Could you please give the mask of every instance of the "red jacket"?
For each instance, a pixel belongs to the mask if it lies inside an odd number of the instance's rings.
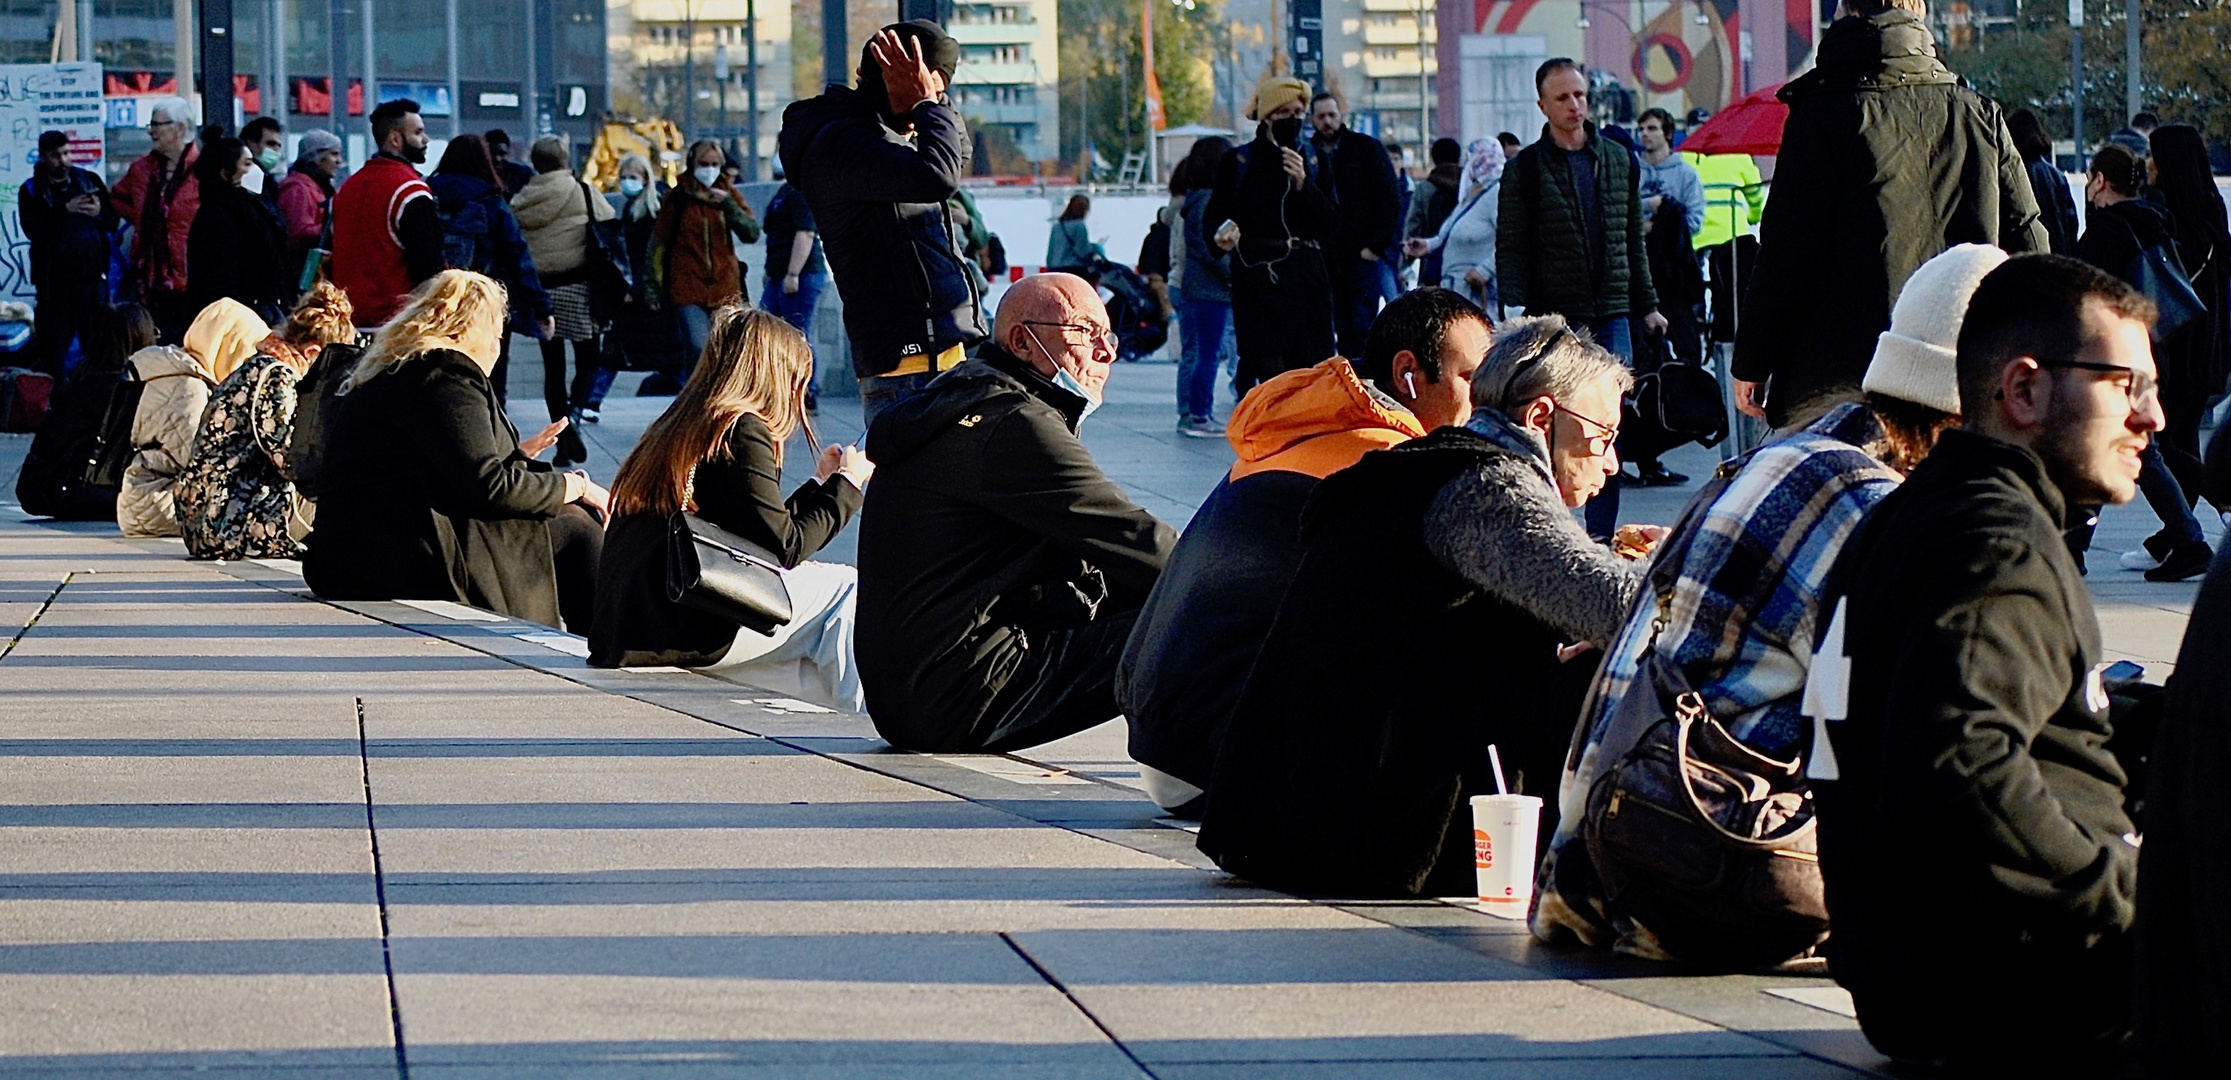
[[[400,307],[420,277],[414,275],[406,259],[403,215],[420,199],[430,214],[435,203],[430,189],[413,165],[398,158],[381,155],[373,157],[341,186],[332,203],[334,238],[331,279],[349,295],[358,327],[374,327],[386,322]]]
[[[170,188],[163,225],[164,249],[155,248],[145,224],[158,172],[157,158],[152,152],[130,164],[125,177],[112,188],[112,199],[119,215],[134,226],[130,276],[146,292],[185,292],[188,278],[188,238],[199,204],[198,182],[191,173],[198,156],[198,146],[189,144]]]
[[[317,178],[305,170],[297,169],[279,183],[277,205],[286,227],[289,254],[298,265],[303,254],[316,245],[322,234],[326,204],[330,194]]]

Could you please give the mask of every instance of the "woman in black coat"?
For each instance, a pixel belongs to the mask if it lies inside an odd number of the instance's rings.
[[[2134,154],[2112,143],[2093,156],[2085,190],[2091,210],[2076,251],[2077,257],[2136,286],[2133,270],[2142,253],[2164,245],[2183,262],[2183,254],[2176,243],[2177,227],[2169,212],[2136,196],[2145,178],[2145,167]],[[2184,484],[2193,483],[2196,496],[2199,474],[2197,454],[2188,462],[2171,462],[2169,454],[2183,454],[2166,428],[2161,439],[2152,440],[2144,451],[2140,487],[2163,528],[2121,559],[2124,567],[2144,570],[2150,581],[2186,580],[2206,571],[2211,555]],[[2194,327],[2184,327],[2165,338],[2156,335],[2161,401],[2173,428],[2179,400],[2206,392],[2190,385],[2189,376],[2168,361],[2180,355]],[[2197,428],[2197,410],[2192,410],[2192,427]],[[2189,441],[2196,448],[2196,432]]]
[[[495,365],[506,312],[503,290],[492,278],[450,269],[425,282],[380,333],[344,381],[327,436],[314,531],[306,542],[305,580],[320,597],[365,600],[415,599],[456,601],[552,626],[587,635],[593,618],[596,565],[603,540],[599,517],[609,504],[609,494],[581,472],[559,473],[533,457],[553,445],[562,420],[522,443],[499,404],[487,374]]]
[[[729,307],[715,313],[703,356],[675,401],[647,430],[615,479],[608,544],[600,564],[590,662],[601,667],[678,665],[792,691],[853,712],[865,711],[851,640],[857,575],[853,567],[807,562],[858,510],[873,467],[856,447],[829,446],[818,454],[815,476],[785,499],[780,489],[784,446],[792,432],[807,431],[803,399],[812,373],[812,351],[802,333],[761,309]],[[682,509],[773,554],[784,568],[794,618],[769,636],[671,601],[665,590],[670,520]],[[812,665],[814,684],[792,686],[801,662]]]
[[[227,137],[209,142],[194,165],[201,200],[188,236],[188,297],[197,311],[219,298],[230,297],[251,308],[270,326],[282,322],[296,292],[288,264],[284,224],[272,204],[241,186],[244,178],[259,168],[242,141]]]

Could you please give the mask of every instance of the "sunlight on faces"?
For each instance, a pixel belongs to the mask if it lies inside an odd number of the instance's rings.
[[[1544,436],[1549,448],[1552,472],[1561,497],[1567,507],[1578,507],[1603,490],[1609,479],[1620,467],[1615,447],[1621,415],[1621,394],[1614,378],[1605,377],[1591,380],[1562,400],[1545,395],[1527,401],[1519,411],[1518,422]]]
[[[1039,373],[1051,378],[1056,368],[1066,371],[1096,394],[1102,392],[1114,358],[1112,324],[1094,288],[1079,276],[1062,273],[1045,273],[1026,277],[1008,290],[997,309],[994,337],[1011,353],[1031,364]]]
[[[2135,405],[2131,399],[2133,383],[2156,388],[2158,376],[2147,327],[2140,321],[2118,317],[2097,300],[2085,301],[2086,345],[2074,358],[2075,362],[2131,369],[2131,375],[2080,368],[2054,368],[2049,414],[2054,431],[2039,449],[2067,499],[2076,504],[2128,503],[2136,496],[2142,451],[2165,422],[2157,389]]]
[[[1482,365],[1491,340],[1488,326],[1479,319],[1462,319],[1451,324],[1445,334],[1439,359],[1440,379],[1430,380],[1412,353],[1407,350],[1396,353],[1392,361],[1393,385],[1405,393],[1414,385],[1416,393],[1403,402],[1426,430],[1465,424],[1472,416],[1472,379]]]

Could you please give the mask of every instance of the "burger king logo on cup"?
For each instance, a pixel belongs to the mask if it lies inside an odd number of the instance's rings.
[[[1494,866],[1493,849],[1491,838],[1487,832],[1476,829],[1474,834],[1476,869],[1489,869]]]

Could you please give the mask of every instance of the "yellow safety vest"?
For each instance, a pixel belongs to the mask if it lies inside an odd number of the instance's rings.
[[[1704,224],[1693,239],[1694,247],[1701,249],[1729,242],[1738,236],[1751,235],[1762,214],[1765,201],[1761,176],[1752,156],[1741,154],[1704,155],[1683,151],[1681,156],[1695,168],[1703,185],[1706,203]]]

